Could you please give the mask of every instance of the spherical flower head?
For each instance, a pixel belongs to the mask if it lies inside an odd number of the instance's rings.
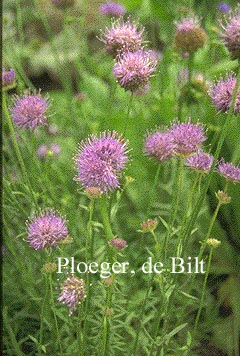
[[[155,132],[147,135],[145,142],[144,150],[143,150],[146,155],[151,158],[153,158],[160,162],[169,159],[173,156],[174,144],[172,135],[167,131],[168,132]]]
[[[128,51],[133,52],[141,49],[142,47],[143,40],[142,36],[143,32],[143,27],[138,30],[138,26],[133,22],[128,21],[124,22],[122,18],[113,21],[110,29],[107,28],[106,30],[99,39],[105,43],[106,49],[106,53],[110,55],[115,58],[119,54],[123,52]]]
[[[14,69],[9,69],[8,71],[3,68],[2,71],[2,86],[4,90],[8,90],[15,87],[16,83],[16,77]]]
[[[43,159],[47,157],[48,148],[46,144],[42,144],[42,146],[41,144],[37,150],[37,156],[41,159]]]
[[[228,18],[224,21],[225,23],[221,22],[221,26],[223,30],[221,34],[221,36],[223,40],[231,55],[232,60],[233,59],[240,59],[240,6],[238,6],[235,11],[230,12]]]
[[[70,314],[77,309],[77,306],[81,304],[86,297],[85,288],[85,284],[83,279],[80,279],[76,277],[68,277],[63,284],[61,288],[61,293],[57,300],[65,305],[70,308]]]
[[[100,5],[99,10],[103,15],[112,16],[117,16],[115,17],[122,16],[126,13],[126,12],[125,8],[120,3],[112,2],[107,2],[107,3]]]
[[[73,6],[75,4],[75,0],[52,0],[52,4],[56,7],[61,9],[65,9],[65,8]]]
[[[15,125],[21,128],[26,127],[31,130],[37,129],[36,128],[41,125],[47,125],[47,119],[46,112],[49,106],[48,101],[43,98],[40,93],[38,94],[23,95],[22,97],[14,97],[14,105],[11,109],[12,118]]]
[[[111,245],[117,249],[122,249],[126,247],[127,245],[127,243],[124,239],[116,237],[110,240],[109,241],[110,245]]]
[[[218,7],[220,11],[225,13],[229,12],[231,8],[230,7],[229,5],[225,3],[220,3]]]
[[[240,167],[238,167],[234,165],[231,163],[225,163],[224,160],[221,160],[218,165],[217,169],[218,171],[225,179],[234,183],[239,183],[240,181]]]
[[[186,166],[191,168],[201,173],[209,173],[210,170],[213,163],[213,162],[214,157],[202,151],[198,153],[191,156],[186,159],[185,164]]]
[[[140,50],[135,52],[126,52],[119,57],[114,66],[113,71],[114,75],[121,87],[134,93],[140,90],[145,88],[149,83],[150,78],[155,70],[157,65],[157,61],[150,56],[149,56],[148,52],[142,51],[144,50]]]
[[[185,18],[181,21],[179,22],[175,22],[175,23],[177,30],[175,36],[174,41],[176,48],[184,52],[193,53],[197,51],[200,48],[204,47],[206,40],[206,34],[204,30],[200,27],[198,18],[193,17],[191,18]]]
[[[38,215],[32,217],[26,222],[27,226],[27,240],[32,248],[38,250],[52,247],[56,247],[61,241],[65,239],[68,235],[67,223],[65,218],[59,215],[59,213],[52,209],[46,209]]]
[[[208,93],[210,96],[218,112],[227,112],[230,108],[234,91],[234,89],[236,85],[237,80],[233,73],[229,73],[231,74],[226,79],[220,78],[220,80],[212,85],[209,90]],[[234,114],[239,114],[240,112],[240,86],[238,89],[236,100],[234,107]]]
[[[122,136],[116,132],[105,132],[101,133],[99,138],[94,135],[89,136],[86,141],[81,142],[77,153],[74,158],[76,164],[76,168],[78,173],[75,180],[81,183],[86,188],[92,187],[99,188],[103,193],[107,193],[119,187],[119,178],[123,169],[124,169],[128,160],[127,151],[127,146],[128,142],[123,140]]]
[[[49,155],[58,156],[59,156],[59,155],[61,151],[61,147],[57,144],[56,143],[52,143],[50,146],[49,151],[52,153]]]
[[[174,146],[175,144],[174,151],[174,155],[182,157],[186,157],[190,156],[199,151],[202,143],[207,139],[204,132],[203,127],[200,123],[194,124],[193,125],[190,121],[185,123],[174,123],[172,126],[170,131],[173,138]]]

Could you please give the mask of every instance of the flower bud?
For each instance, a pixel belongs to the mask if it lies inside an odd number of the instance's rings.
[[[216,194],[217,199],[218,199],[221,204],[227,204],[231,202],[231,198],[226,192],[222,191],[219,190]]]
[[[110,244],[117,249],[122,249],[126,247],[127,246],[127,242],[124,239],[116,237],[117,238],[114,238],[110,240],[109,241]]]
[[[141,229],[142,233],[144,233],[153,232],[156,228],[158,224],[158,223],[157,219],[148,219],[141,224]]]
[[[57,267],[56,263],[48,263],[43,266],[43,271],[47,273],[52,273],[56,271],[57,269]]]
[[[208,246],[215,248],[219,247],[219,246],[221,243],[222,242],[218,240],[213,238],[209,238],[207,241]]]

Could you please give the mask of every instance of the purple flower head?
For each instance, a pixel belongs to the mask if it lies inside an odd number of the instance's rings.
[[[204,132],[202,124],[192,124],[189,119],[189,122],[183,123],[174,123],[171,128],[170,132],[173,138],[174,147],[174,151],[175,155],[182,157],[187,157],[193,154],[198,152],[200,148],[202,143],[207,139]]]
[[[128,20],[125,23],[122,18],[118,19],[113,21],[110,29],[106,27],[106,30],[99,39],[105,43],[106,49],[106,53],[114,57],[123,52],[128,51],[133,52],[142,49],[143,40],[142,36],[143,32],[143,27],[138,30],[138,26],[135,23]]]
[[[59,213],[52,209],[46,209],[39,214],[32,217],[26,222],[27,226],[27,240],[32,248],[36,250],[43,249],[51,247],[56,247],[59,242],[64,239],[68,236],[67,222],[65,218],[59,215]]]
[[[127,246],[127,242],[124,239],[116,237],[110,240],[109,241],[110,244],[114,247],[118,249],[122,249],[126,247]]]
[[[201,48],[204,46],[206,39],[206,34],[204,30],[200,27],[200,22],[198,18],[194,17],[188,17],[190,18],[185,18],[183,19],[179,22],[175,22],[176,28],[177,29],[174,40],[176,48],[184,52],[192,53]]]
[[[227,180],[231,181],[235,183],[239,183],[240,181],[240,167],[235,166],[231,163],[225,163],[225,161],[223,160],[221,160],[218,165],[217,168],[218,172]]]
[[[48,127],[48,133],[52,135],[56,135],[58,131],[58,126],[53,124],[50,124]]]
[[[47,156],[48,148],[46,144],[42,144],[37,150],[37,156],[42,159],[46,158]]]
[[[221,78],[218,82],[214,83],[210,88],[208,92],[218,112],[227,112],[229,109],[231,105],[232,98],[235,86],[237,81],[236,78],[232,72],[229,77],[225,79]],[[240,86],[238,89],[235,105],[234,108],[234,113],[237,114],[240,112]]]
[[[68,277],[63,284],[61,288],[61,293],[57,300],[65,305],[70,308],[70,314],[77,309],[77,306],[82,303],[82,302],[86,297],[85,288],[85,284],[83,279],[80,279],[76,277],[72,276],[73,277]]]
[[[56,143],[52,143],[50,146],[50,151],[54,154],[52,155],[57,156],[59,155],[61,151],[61,147],[57,144]]]
[[[102,14],[109,16],[123,16],[126,12],[125,8],[119,3],[113,2],[107,2],[107,3],[100,5],[99,10]]]
[[[160,162],[169,159],[173,156],[174,144],[172,135],[167,131],[165,132],[155,132],[147,135],[145,142],[144,151],[145,154],[151,158],[153,158]]]
[[[213,163],[213,157],[210,155],[202,151],[189,157],[185,160],[185,166],[189,167],[199,172],[204,173],[208,173],[210,170]]]
[[[240,59],[240,6],[238,6],[235,11],[233,11],[229,12],[229,15],[227,19],[226,18],[224,22],[221,22],[221,26],[223,30],[224,31],[220,34],[223,40],[231,55],[232,59]]]
[[[15,96],[14,101],[14,105],[11,109],[12,118],[15,125],[21,128],[28,127],[31,131],[41,125],[47,125],[47,119],[46,112],[49,106],[48,101],[43,98],[40,93],[38,94],[23,95],[22,97]]]
[[[116,62],[113,69],[113,73],[121,87],[134,93],[135,92],[140,90],[144,90],[149,82],[149,80],[157,65],[157,61],[150,56],[149,56],[148,52],[142,51],[144,50],[140,50],[136,52],[126,52],[121,55]]]
[[[9,71],[8,71],[3,68],[2,71],[2,85],[4,89],[9,89],[14,87],[16,83],[16,77],[14,69],[9,69]]]
[[[105,132],[101,133],[99,138],[94,135],[89,136],[87,140],[80,143],[78,151],[74,158],[76,164],[76,168],[78,173],[75,180],[81,183],[85,188],[92,187],[100,188],[103,193],[106,193],[119,187],[119,179],[121,172],[125,167],[127,160],[128,162],[127,151],[127,144],[129,143],[124,141],[121,135],[114,131],[115,132]]]
[[[230,7],[229,5],[225,3],[221,3],[221,5],[220,3],[218,7],[219,9],[219,10],[225,13],[229,12],[231,8]]]
[[[76,0],[52,0],[52,4],[57,7],[60,8],[64,9],[73,5],[74,5],[75,1]]]

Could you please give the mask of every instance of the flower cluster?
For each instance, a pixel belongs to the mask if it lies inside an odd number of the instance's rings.
[[[189,157],[185,160],[185,164],[186,166],[195,170],[202,173],[208,173],[210,170],[212,166],[213,162],[213,156],[210,155],[202,151],[198,153]]]
[[[125,8],[119,3],[113,2],[107,2],[107,3],[100,5],[99,10],[103,15],[112,16],[117,16],[115,17],[122,16],[126,13],[126,12]]]
[[[170,158],[174,156],[183,157],[187,157],[195,154],[199,152],[201,145],[206,139],[205,133],[204,132],[203,125],[199,124],[193,124],[189,121],[185,123],[179,123],[177,122],[173,123],[171,127],[163,132],[157,131],[152,134],[147,135],[145,142],[144,151],[148,156],[157,159],[158,161],[162,161]]]
[[[49,107],[48,101],[42,97],[40,93],[38,94],[23,95],[22,97],[15,96],[13,101],[14,105],[11,109],[12,118],[15,125],[21,128],[27,127],[32,130],[41,125],[46,125],[47,119],[46,112]]]
[[[240,181],[240,167],[238,167],[234,165],[231,163],[226,162],[223,160],[221,160],[218,165],[217,168],[218,171],[226,180],[231,181],[234,183],[239,183]]]
[[[122,18],[118,19],[113,21],[111,28],[106,28],[106,30],[99,39],[105,43],[106,53],[110,55],[114,58],[121,53],[128,51],[132,52],[140,50],[142,48],[143,40],[142,36],[143,32],[143,27],[138,30],[138,26],[135,23],[130,21],[129,18],[125,23]]]
[[[8,71],[3,68],[2,71],[2,83],[3,89],[7,90],[12,88],[15,87],[16,81],[16,75],[14,69],[9,69]]]
[[[52,209],[46,209],[39,214],[32,217],[26,222],[27,226],[27,240],[32,248],[36,250],[43,249],[51,247],[56,247],[59,242],[64,239],[68,236],[67,222],[65,218],[59,215],[59,213]]]
[[[84,280],[73,276],[72,277],[68,277],[63,284],[61,289],[61,293],[59,297],[58,296],[58,301],[61,302],[70,308],[70,314],[77,309],[77,306],[82,303],[85,298],[86,298],[85,285]]]
[[[234,74],[232,72],[226,79],[220,78],[220,80],[212,85],[209,90],[208,92],[218,112],[227,112],[230,108],[233,96],[234,90],[237,80]],[[235,100],[234,109],[234,113],[239,115],[240,111],[240,88],[239,86],[237,93],[236,102]]]
[[[120,55],[114,66],[113,71],[114,75],[121,87],[134,93],[135,91],[143,90],[148,86],[149,80],[157,65],[157,61],[146,51],[141,50],[134,52],[130,52],[128,51]]]
[[[229,17],[225,20],[226,21],[221,23],[222,30],[221,36],[223,40],[225,45],[228,49],[231,55],[232,59],[240,59],[240,6],[238,6],[235,11],[229,12]]]
[[[37,156],[42,159],[47,159],[45,158],[50,157],[52,156],[56,157],[60,154],[61,150],[61,148],[58,144],[54,143],[51,143],[49,147],[45,144],[42,144],[37,150]]]
[[[127,142],[123,140],[122,136],[115,132],[102,132],[99,137],[92,135],[87,138],[87,140],[80,143],[78,151],[74,158],[78,175],[74,178],[86,188],[92,187],[99,188],[104,194],[119,187],[119,178],[123,169],[124,169],[128,160],[127,153]]]

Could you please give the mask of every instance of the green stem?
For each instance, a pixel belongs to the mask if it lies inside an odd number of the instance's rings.
[[[173,186],[173,187],[177,186],[173,193],[172,203],[171,206],[171,210],[172,214],[169,226],[169,228],[165,237],[163,245],[163,249],[165,256],[165,262],[166,260],[167,255],[168,243],[169,239],[172,233],[173,226],[176,218],[179,206],[182,186],[183,170],[183,164],[184,162],[182,158],[180,158],[178,164],[178,166]]]
[[[113,234],[110,222],[109,215],[107,207],[107,197],[104,195],[103,195],[100,200],[100,204],[102,220],[104,228],[107,241],[112,240],[110,239],[114,238],[114,234]]]
[[[197,328],[199,320],[202,310],[204,302],[204,298],[206,290],[207,282],[210,270],[211,263],[212,259],[213,251],[213,247],[211,247],[209,256],[207,268],[204,281],[202,292],[201,296],[200,303],[197,315],[195,321],[194,325],[193,336],[195,335]]]
[[[40,356],[42,355],[42,350],[41,348],[43,344],[43,340],[44,322],[44,316],[45,308],[48,296],[49,291],[48,289],[47,276],[46,279],[46,286],[45,295],[43,300],[41,309],[40,324],[40,332],[39,347],[39,351],[38,351]]]
[[[10,134],[12,141],[17,157],[22,173],[23,177],[31,195],[36,208],[37,210],[38,208],[38,204],[32,187],[29,179],[25,165],[18,145],[13,125],[12,120],[11,120],[7,106],[7,103],[5,95],[3,95],[3,108],[5,116],[10,132]]]
[[[92,223],[94,207],[94,199],[90,199],[89,210],[89,218],[87,226],[87,236],[86,240],[85,259],[86,263],[89,263],[93,258],[93,240],[92,227]],[[91,285],[91,273],[87,274],[87,286],[88,296],[86,300],[86,305],[84,313],[85,317],[84,316],[85,324],[84,322],[83,337],[82,346],[83,352],[85,352],[86,346],[86,341],[89,329],[89,324],[88,320],[89,314],[88,316],[91,303],[92,290]]]
[[[181,227],[181,228],[177,242],[176,247],[175,256],[179,257],[180,255],[180,244],[184,245],[185,241],[184,239],[182,243],[182,240],[184,232],[184,227],[186,223],[192,207],[192,203],[195,191],[201,178],[201,176],[202,175],[198,174],[193,184],[189,198],[188,198],[186,210],[182,220]]]
[[[153,193],[155,193],[155,189],[156,189],[159,178],[161,167],[161,165],[159,164],[156,172],[153,185],[149,193],[148,204],[147,212],[147,216],[149,215],[151,206],[151,202],[153,199],[155,194]]]
[[[58,322],[55,310],[55,304],[53,291],[53,287],[52,274],[49,274],[49,279],[50,295],[51,309],[52,309],[55,325],[56,333],[57,337],[57,341],[60,353],[60,356],[63,356],[63,354],[61,342],[59,330]]]
[[[124,136],[126,133],[126,131],[129,120],[130,110],[132,105],[133,99],[133,93],[131,93],[131,94],[128,106],[126,118],[124,127],[123,134]]]
[[[82,319],[83,311],[82,302],[78,307],[78,319],[77,334],[78,346],[79,352],[79,356],[84,356],[83,340],[82,335]]]

